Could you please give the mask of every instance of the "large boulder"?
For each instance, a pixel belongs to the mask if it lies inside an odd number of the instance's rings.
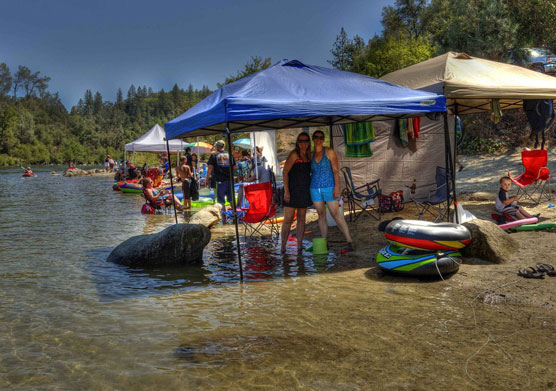
[[[63,174],[63,176],[68,177],[81,176],[85,176],[89,175],[89,172],[88,171],[77,168],[73,169],[66,169]]]
[[[472,239],[470,244],[462,250],[463,257],[472,257],[500,264],[508,262],[512,254],[519,249],[519,243],[506,232],[495,224],[489,221],[480,219],[475,219],[462,224],[470,231]]]
[[[222,210],[221,204],[216,203],[216,204],[204,207],[193,215],[189,222],[191,224],[201,224],[209,228],[213,226],[218,223],[221,219],[221,208]]]
[[[122,243],[113,250],[108,257],[108,261],[127,266],[136,267],[154,267],[166,265],[177,264],[188,265],[201,263],[203,250],[210,240],[211,235],[209,229],[203,225],[197,224],[177,224],[169,227],[158,233],[154,234],[141,235],[132,237]]]

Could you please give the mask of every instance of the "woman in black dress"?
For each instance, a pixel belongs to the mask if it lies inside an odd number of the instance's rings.
[[[284,197],[284,219],[281,230],[281,251],[285,252],[292,223],[293,223],[295,212],[297,212],[297,225],[296,232],[298,253],[302,251],[302,243],[304,235],[306,214],[306,210],[312,203],[309,190],[310,184],[311,163],[310,138],[307,133],[303,132],[298,135],[294,150],[290,152],[283,169]]]

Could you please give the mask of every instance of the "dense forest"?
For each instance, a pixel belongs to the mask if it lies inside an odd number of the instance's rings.
[[[0,166],[27,164],[59,164],[71,159],[79,163],[101,163],[107,153],[117,157],[122,157],[124,144],[140,136],[156,123],[163,124],[186,110],[211,93],[205,85],[199,90],[190,85],[185,91],[176,84],[170,91],[153,91],[151,87],[130,85],[125,96],[118,88],[116,102],[105,100],[99,92],[85,91],[82,99],[68,111],[57,94],[47,90],[51,78],[22,65],[12,71],[5,63],[0,63]],[[493,60],[507,61],[508,50],[526,47],[541,47],[556,50],[556,6],[553,0],[396,0],[393,6],[384,7],[382,11],[382,33],[367,40],[359,36],[350,37],[343,27],[332,46],[330,64],[336,68],[378,77],[390,72],[425,60],[448,51],[458,51]],[[271,58],[253,57],[238,74],[227,78],[219,87],[270,66]],[[478,128],[484,129],[480,118],[469,118],[469,124],[479,123]],[[487,133],[475,136],[486,140],[491,136]],[[496,128],[488,128],[490,132],[496,132]]]

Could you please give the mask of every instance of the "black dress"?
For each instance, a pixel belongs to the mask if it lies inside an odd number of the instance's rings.
[[[310,189],[311,162],[304,162],[300,159],[297,158],[288,174],[288,184],[290,195],[290,202],[284,202],[284,205],[293,208],[308,208],[312,203],[309,187]]]

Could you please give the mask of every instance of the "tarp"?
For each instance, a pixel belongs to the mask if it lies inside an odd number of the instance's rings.
[[[311,65],[306,65],[296,60],[282,60],[273,66],[220,88],[183,114],[165,124],[166,135],[170,139],[186,136],[203,136],[225,131],[227,125],[230,132],[243,132],[270,129],[292,128],[384,119],[419,113],[446,111],[445,98],[439,95],[413,90],[363,75]]]
[[[442,55],[385,75],[380,79],[410,88],[445,95],[449,109],[460,114],[490,111],[490,100],[499,98],[502,109],[522,108],[522,99],[556,99],[556,78],[514,65],[492,61],[470,56],[464,53],[448,52]]]
[[[132,152],[167,152],[167,148],[165,138],[165,134],[164,130],[160,125],[156,124],[145,134],[136,140],[125,145],[125,151]],[[170,152],[183,152],[185,144],[179,140],[169,140]]]

